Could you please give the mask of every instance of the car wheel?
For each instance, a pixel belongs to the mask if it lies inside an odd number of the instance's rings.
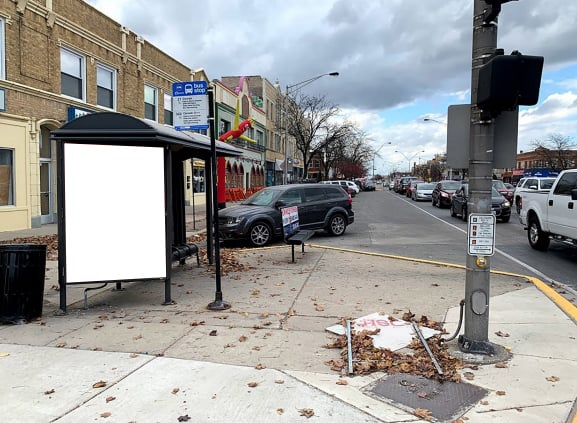
[[[550,241],[548,234],[541,229],[540,224],[537,218],[534,217],[529,220],[528,239],[530,246],[534,249],[541,251],[545,251],[548,249]]]
[[[452,203],[451,202],[450,208],[450,212],[452,217],[456,217],[457,215],[457,214],[454,208],[454,204]]]
[[[463,221],[467,222],[468,215],[467,208],[465,205],[461,211],[461,217]]]
[[[432,202],[432,206],[434,207],[438,207],[438,203],[437,202],[433,197]]]
[[[517,215],[518,214],[520,214],[521,210],[521,205],[520,200],[518,197],[515,202],[516,208]]]
[[[345,233],[346,228],[347,224],[345,218],[342,214],[335,214],[330,218],[327,230],[331,235],[335,236],[339,236]]]
[[[272,229],[267,223],[263,222],[255,222],[251,227],[249,231],[247,240],[252,247],[261,247],[266,245],[271,242],[272,238]]]

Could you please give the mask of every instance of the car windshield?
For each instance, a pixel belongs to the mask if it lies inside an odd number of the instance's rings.
[[[492,189],[492,197],[495,198],[504,198],[502,194],[494,187]]]
[[[421,183],[417,184],[417,189],[420,190],[431,190],[434,188],[434,184],[430,183]]]
[[[447,181],[442,183],[442,189],[458,190],[457,189],[461,187],[461,182],[457,181]]]
[[[258,191],[242,202],[241,204],[246,205],[264,206],[268,206],[272,205],[275,199],[278,195],[278,190],[261,189],[263,190]]]
[[[497,189],[498,190],[506,190],[507,188],[502,181],[498,180],[491,182],[493,183],[493,187]]]

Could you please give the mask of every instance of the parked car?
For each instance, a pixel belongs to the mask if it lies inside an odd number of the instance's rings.
[[[405,195],[407,198],[411,198],[412,196],[412,192],[415,190],[416,184],[425,182],[425,181],[417,179],[415,179],[410,181],[405,191]]]
[[[500,180],[493,180],[492,183],[493,187],[508,200],[511,202],[513,201],[514,188],[509,188]]]
[[[396,180],[392,179],[391,179],[388,186],[389,187],[389,191],[394,189]]]
[[[342,185],[348,187],[350,191],[351,196],[354,197],[360,192],[360,189],[356,183],[351,181],[343,180],[335,180],[331,181],[324,181],[321,183],[325,184]]]
[[[376,190],[376,186],[375,182],[371,180],[367,180],[364,185],[364,191],[374,191]]]
[[[456,190],[459,189],[462,183],[461,181],[444,180],[436,183],[435,187],[432,193],[432,205],[441,208],[447,207],[446,208],[450,207],[451,203],[451,199]]]
[[[411,181],[417,179],[417,177],[411,176],[406,176],[400,178],[395,188],[395,192],[399,193],[400,194],[405,194],[408,186]]]
[[[415,187],[412,191],[411,198],[414,201],[431,201],[432,197],[432,192],[436,184],[424,182],[420,182],[415,185]]]
[[[522,193],[530,190],[537,191],[549,191],[556,179],[556,177],[527,177],[520,180],[514,192],[513,201],[515,205],[517,213],[519,214],[521,210],[522,204]]]
[[[344,234],[347,226],[354,222],[354,213],[352,209],[352,200],[340,185],[311,184],[269,186],[260,190],[239,204],[227,207],[219,211],[219,233],[223,241],[243,239],[247,241],[249,245],[257,247],[267,245],[275,238],[283,238],[283,227],[281,213],[281,208],[291,206],[298,206],[299,222],[300,228],[312,230],[325,230],[332,235],[337,236]]]
[[[469,195],[468,196],[469,183],[463,183],[460,188],[456,191],[452,197],[450,209],[451,215],[453,217],[461,216],[462,220],[467,221],[468,217],[468,208],[467,204]],[[492,211],[498,220],[500,220],[505,223],[510,220],[511,212],[511,203],[506,199],[494,188],[492,188]]]

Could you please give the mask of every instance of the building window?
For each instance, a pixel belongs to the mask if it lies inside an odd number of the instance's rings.
[[[6,78],[5,69],[5,21],[1,16],[0,19],[0,79],[4,79]]]
[[[227,132],[231,129],[231,124],[229,121],[222,119],[220,120],[219,131],[219,136]]]
[[[164,123],[168,125],[174,125],[173,121],[172,102],[172,98],[169,94],[164,94]]]
[[[0,206],[14,205],[13,194],[14,189],[13,188],[14,182],[13,177],[14,173],[13,166],[13,160],[14,152],[12,149],[0,148]]]
[[[156,88],[149,85],[144,85],[144,118],[152,120],[157,121],[158,97]]]
[[[64,95],[76,98],[81,100],[85,100],[85,57],[66,49],[62,48],[60,57],[61,61],[61,93]]]
[[[97,105],[105,107],[114,110],[116,109],[116,71],[113,69],[101,64],[97,64]]]
[[[260,146],[264,146],[264,134],[262,131],[258,130],[256,130],[256,136],[255,140],[256,140],[258,145]]]

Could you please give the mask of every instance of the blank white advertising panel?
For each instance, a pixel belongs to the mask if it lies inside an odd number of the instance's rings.
[[[161,147],[142,147],[64,143],[66,271],[66,283],[74,283],[96,281],[118,281],[166,277],[165,203],[164,152]]]

